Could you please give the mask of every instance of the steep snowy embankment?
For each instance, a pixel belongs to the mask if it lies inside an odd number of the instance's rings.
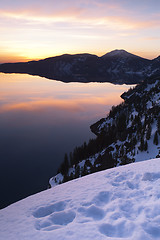
[[[0,240],[32,240],[30,239],[39,240],[90,240],[88,239],[102,240],[110,239],[147,240],[160,239],[160,159],[150,160],[110,169],[89,175],[66,183],[27,198],[8,207],[0,211]]]
[[[69,156],[69,160],[67,163],[67,155],[65,158],[58,171],[57,175],[52,177],[49,182],[52,187],[62,182],[64,182],[95,172],[134,162],[142,161],[155,158],[160,157],[160,145],[159,147],[160,139],[160,77],[155,76],[148,79],[134,88],[122,94],[122,98],[126,101],[116,106],[113,106],[107,117],[100,120],[91,126],[91,130],[98,136],[96,138],[89,141],[87,145],[85,142],[82,146],[75,148]]]

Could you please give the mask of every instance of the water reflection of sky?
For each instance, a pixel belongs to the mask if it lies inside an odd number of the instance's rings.
[[[109,83],[85,83],[87,84],[79,83],[64,83],[56,81],[48,80],[43,78],[37,77],[33,77],[26,75],[21,75],[17,74],[7,75],[1,74],[0,77],[0,112],[21,110],[30,111],[41,111],[47,108],[56,108],[65,110],[69,111],[80,112],[88,111],[93,106],[97,108],[101,105],[112,105],[120,103],[120,93],[121,93],[129,87],[125,85],[120,86],[118,85],[113,85]]]
[[[131,86],[121,85],[113,85],[109,83],[64,83],[34,76],[19,74],[0,74],[0,156],[1,166],[0,179],[3,184],[1,191],[7,204],[46,188],[48,178],[55,174],[60,163],[63,159],[64,153],[72,151],[75,146],[80,145],[85,141],[94,136],[90,131],[89,126],[93,123],[106,115],[112,105],[116,105],[122,101],[120,97],[121,93],[127,90]],[[7,186],[12,186],[9,194],[6,190]]]

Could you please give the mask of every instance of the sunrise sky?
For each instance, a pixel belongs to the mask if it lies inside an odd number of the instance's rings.
[[[98,55],[100,56],[114,49],[123,49],[146,58],[152,59],[160,55],[160,0],[26,0],[0,0],[0,62],[8,62],[23,61],[48,57],[68,53],[72,54],[77,53],[82,53],[86,52]]]

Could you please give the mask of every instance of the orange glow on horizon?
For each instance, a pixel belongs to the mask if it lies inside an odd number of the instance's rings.
[[[7,51],[8,52],[3,51],[3,49],[0,49],[0,63],[9,63],[22,62],[26,62],[34,59],[31,59],[33,58],[30,58],[23,56],[20,54]],[[39,60],[37,59],[35,59],[35,60]]]

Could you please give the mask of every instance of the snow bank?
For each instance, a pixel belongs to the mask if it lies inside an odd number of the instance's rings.
[[[102,240],[110,239],[147,240],[160,239],[160,159],[153,159],[151,160],[135,163],[96,173],[74,180],[29,197],[10,206],[4,209],[0,210],[0,240],[30,240],[32,239],[37,240],[90,240],[88,239]]]

